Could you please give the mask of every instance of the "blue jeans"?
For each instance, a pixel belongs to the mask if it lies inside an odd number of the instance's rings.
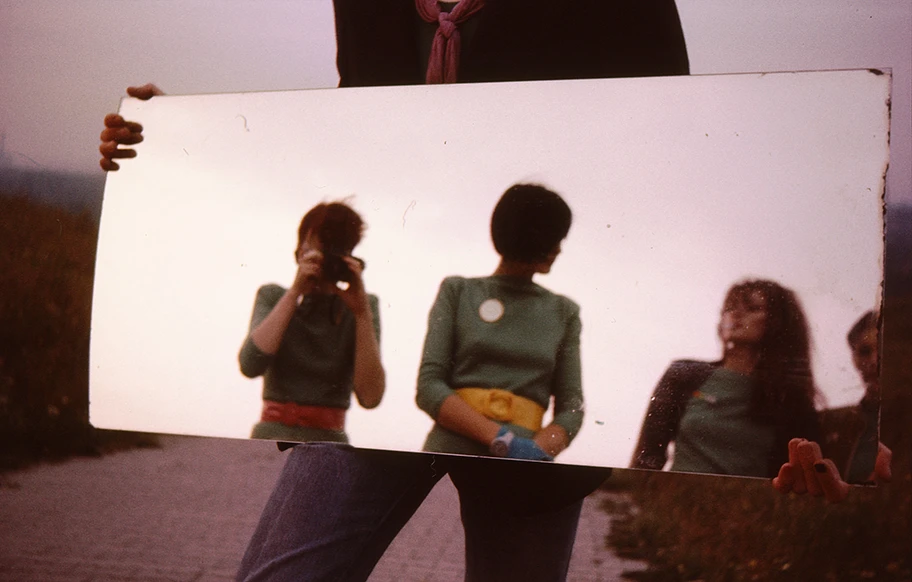
[[[364,450],[336,444],[313,443],[293,448],[246,551],[236,579],[246,581],[361,582],[367,580],[383,553],[438,481],[448,472],[459,492],[466,543],[466,580],[473,582],[512,579],[554,581],[566,578],[583,498],[607,476],[603,470],[590,470],[592,484],[573,480],[562,494],[554,495],[555,478],[566,467],[483,459]],[[535,480],[550,472],[552,482]]]

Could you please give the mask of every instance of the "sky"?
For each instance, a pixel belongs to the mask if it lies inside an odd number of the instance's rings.
[[[96,273],[91,356],[92,423],[107,428],[244,437],[257,418],[260,381],[242,378],[236,361],[257,287],[269,281],[287,285],[295,270],[292,258],[298,219],[314,202],[350,197],[369,225],[364,242],[356,251],[368,261],[365,283],[380,299],[388,394],[378,410],[352,410],[347,425],[354,445],[418,451],[432,421],[414,405],[414,388],[428,312],[440,281],[447,275],[487,276],[498,263],[487,234],[490,213],[499,194],[515,181],[541,181],[564,195],[576,216],[553,272],[537,282],[574,299],[582,308],[583,383],[587,412],[583,431],[561,461],[622,467],[629,459],[651,391],[670,360],[685,357],[716,359],[721,351],[714,331],[723,295],[730,284],[745,277],[769,277],[795,290],[803,301],[816,342],[815,379],[833,405],[861,396],[843,334],[862,313],[877,302],[881,277],[882,234],[880,193],[887,160],[888,77],[862,71],[711,76],[551,83],[382,88],[165,97],[124,103],[123,115],[144,120],[147,130],[140,156],[107,181]],[[447,117],[421,105],[442,100],[449,101]],[[274,136],[291,131],[297,135],[276,153]]]
[[[333,18],[330,0],[235,0],[229,3],[211,0],[81,0],[0,0],[0,132],[5,138],[5,157],[17,165],[88,172],[97,172],[97,145],[104,115],[116,109],[126,86],[154,82],[170,94],[183,94],[304,89],[336,86]],[[718,0],[678,0],[693,74],[882,67],[894,69],[893,156],[887,191],[891,201],[912,203],[912,4],[904,0],[800,0],[745,2]]]
[[[334,87],[336,83],[332,13],[330,0],[282,1],[269,0],[222,2],[194,0],[149,1],[91,0],[72,2],[37,0],[0,0],[0,162],[29,167],[97,173],[97,145],[104,115],[117,109],[126,86],[153,81],[171,95]],[[886,67],[894,71],[890,170],[887,176],[888,203],[912,203],[912,56],[912,6],[904,0],[852,1],[729,2],[720,0],[678,1],[693,74]],[[711,335],[713,309],[701,317]],[[274,270],[267,278],[281,278]]]

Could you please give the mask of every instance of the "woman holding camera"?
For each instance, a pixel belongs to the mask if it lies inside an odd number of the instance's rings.
[[[288,289],[276,284],[265,285],[258,290],[249,333],[240,351],[239,360],[242,373],[251,378],[263,375],[263,413],[252,433],[253,438],[301,442],[322,441],[348,443],[344,430],[345,417],[353,392],[361,405],[369,409],[379,405],[385,389],[385,376],[379,353],[379,317],[377,296],[366,294],[361,276],[364,263],[350,254],[361,238],[364,225],[360,216],[344,203],[318,204],[304,216],[299,227],[295,256],[298,267],[294,281]]]

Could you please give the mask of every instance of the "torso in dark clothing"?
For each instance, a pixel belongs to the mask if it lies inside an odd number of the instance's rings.
[[[522,81],[680,75],[689,73],[689,65],[684,37],[675,3],[670,0],[631,2],[613,2],[602,0],[488,0],[483,9],[460,27],[463,34],[458,82]],[[424,84],[429,47],[436,25],[426,23],[418,16],[413,0],[334,0],[338,50],[337,59],[341,87]]]

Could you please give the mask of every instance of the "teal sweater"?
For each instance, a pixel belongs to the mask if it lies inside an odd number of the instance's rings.
[[[460,387],[500,388],[532,400],[545,408],[554,400],[554,423],[564,428],[571,439],[579,432],[583,416],[583,400],[580,363],[580,318],[577,304],[530,281],[502,276],[477,278],[448,277],[443,281],[430,314],[417,387],[417,405],[435,419],[444,400]],[[435,425],[425,443],[425,450],[476,455],[489,454],[486,446]],[[531,431],[514,425],[507,425],[519,436],[532,437]]]
[[[254,343],[249,333],[239,353],[240,370],[244,375],[251,378],[263,376],[263,400],[347,409],[350,405],[353,383],[355,348],[355,317],[336,295],[311,294],[305,297],[295,311],[277,352],[272,355],[263,353]],[[348,442],[344,432],[289,427],[273,422],[260,422],[254,427],[253,438],[296,441],[327,440],[337,442]],[[275,284],[267,284],[258,290],[249,329],[254,330],[272,310],[285,292],[285,288]],[[380,336],[379,317],[379,303],[376,296],[368,295],[378,341]]]
[[[688,400],[677,431],[672,471],[763,477],[767,476],[770,451],[775,445],[776,429],[771,425],[758,422],[750,418],[750,407],[754,380],[749,376],[719,367],[714,370],[709,377]]]

